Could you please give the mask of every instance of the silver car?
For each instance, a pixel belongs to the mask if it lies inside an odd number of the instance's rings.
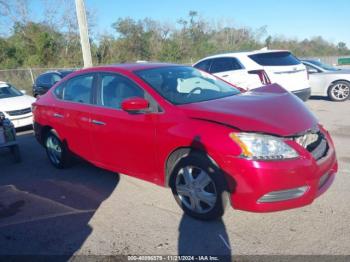
[[[302,60],[302,62],[306,67],[309,74],[309,78],[311,89],[311,96],[325,96],[329,97],[333,101],[344,101],[349,98],[350,90],[350,69],[342,69],[336,68],[326,64],[324,64],[316,60]]]

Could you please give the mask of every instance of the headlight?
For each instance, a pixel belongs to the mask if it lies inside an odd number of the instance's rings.
[[[298,153],[292,148],[285,143],[282,138],[266,135],[254,133],[231,133],[230,138],[238,144],[242,150],[242,157],[255,160],[269,160],[292,159],[298,157]]]

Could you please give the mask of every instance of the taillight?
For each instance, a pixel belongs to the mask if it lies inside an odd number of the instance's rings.
[[[260,80],[263,85],[271,84],[271,82],[266,72],[264,71],[266,70],[252,70],[247,72],[250,74],[254,74],[258,75],[258,76]]]

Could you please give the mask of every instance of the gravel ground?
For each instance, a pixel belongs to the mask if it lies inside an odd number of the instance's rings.
[[[278,255],[310,255],[314,254],[343,255],[350,255],[350,106],[350,102],[336,103],[320,99],[314,99],[307,102],[308,106],[331,133],[335,141],[340,169],[333,186],[310,206],[287,211],[263,214],[243,212],[228,208],[222,220],[214,222],[200,222],[184,216],[172,197],[170,190],[126,176],[115,174],[98,169],[81,161],[68,170],[56,170],[49,164],[44,151],[36,142],[31,131],[22,132],[19,137],[24,162],[16,166],[4,151],[0,151],[0,255],[9,254],[61,254],[69,257],[74,254],[83,255],[114,255],[118,254],[161,255],[193,254],[230,255],[255,255],[259,254]]]

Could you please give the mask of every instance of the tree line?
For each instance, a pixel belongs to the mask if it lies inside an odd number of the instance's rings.
[[[197,12],[191,10],[187,17],[179,19],[176,23],[172,24],[162,22],[149,18],[136,20],[129,17],[116,19],[112,26],[113,32],[98,36],[94,36],[94,24],[90,24],[91,46],[94,65],[127,62],[142,60],[182,63],[190,63],[211,54],[234,51],[246,51],[259,49],[265,47],[272,49],[289,49],[296,55],[302,57],[309,57],[343,55],[350,55],[350,50],[343,41],[337,44],[327,41],[321,36],[313,37],[309,39],[300,40],[268,35],[266,25],[255,30],[244,27],[236,27],[227,23],[214,23],[199,16]],[[15,20],[9,35],[0,37],[0,69],[31,67],[82,67],[82,59],[79,35],[76,25],[74,12],[69,15],[63,13],[60,23],[52,21],[33,22],[29,19]]]

